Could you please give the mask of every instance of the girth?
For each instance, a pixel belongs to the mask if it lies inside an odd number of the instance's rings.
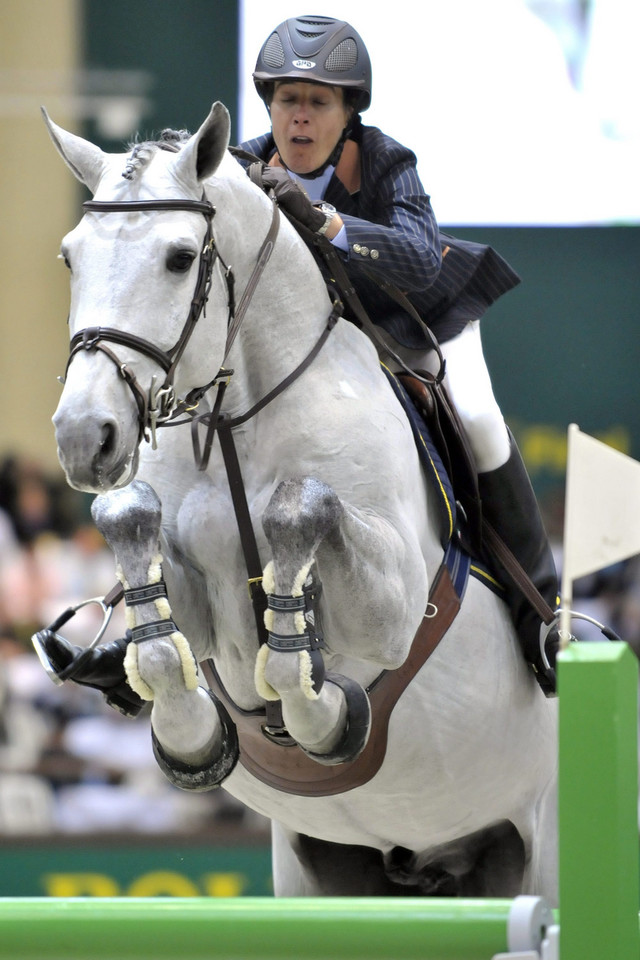
[[[260,781],[282,792],[295,795],[313,797],[336,795],[358,787],[372,779],[381,767],[386,753],[390,717],[400,697],[436,648],[459,611],[469,569],[469,558],[451,543],[431,588],[428,605],[405,662],[397,669],[383,671],[367,688],[372,713],[369,739],[363,751],[356,759],[333,766],[325,766],[312,759],[294,742],[281,743],[267,737],[264,729],[268,721],[265,707],[249,711],[239,707],[228,694],[211,660],[204,661],[200,666],[210,689],[225,704],[237,728],[240,750],[240,764]]]

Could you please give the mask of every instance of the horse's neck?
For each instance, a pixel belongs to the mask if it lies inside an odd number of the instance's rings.
[[[325,329],[331,308],[330,299],[322,276],[306,245],[282,214],[278,214],[278,231],[272,251],[251,295],[234,344],[225,364],[236,371],[229,396],[237,414],[242,407],[254,403],[271,390],[304,360]],[[255,268],[272,223],[273,209],[271,201],[257,193],[250,184],[233,177],[233,209],[226,211],[227,220],[220,223],[216,234],[225,262],[233,266],[235,281],[235,300],[237,308],[256,279]]]

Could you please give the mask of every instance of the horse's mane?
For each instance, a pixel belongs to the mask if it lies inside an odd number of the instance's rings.
[[[158,139],[132,143],[128,144],[130,152],[122,177],[128,180],[134,180],[139,173],[149,162],[158,149],[177,153],[181,148],[191,137],[191,133],[187,129],[176,130],[167,128],[161,131]]]

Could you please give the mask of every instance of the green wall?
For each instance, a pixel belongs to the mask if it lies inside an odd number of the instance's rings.
[[[85,67],[90,70],[141,71],[149,74],[150,86],[146,94],[152,105],[151,112],[145,116],[140,132],[144,137],[165,127],[184,128],[195,131],[205,118],[213,101],[220,100],[229,108],[233,121],[237,116],[238,31],[237,0],[114,0],[84,0],[82,34]],[[117,151],[122,149],[122,141],[107,141],[90,121],[86,127],[86,135],[106,149]],[[235,125],[232,129],[232,140],[236,139]]]
[[[39,838],[19,840],[4,837],[0,859],[0,897],[32,896],[73,897],[156,896],[268,896],[272,894],[270,846],[268,836],[255,837],[246,832],[239,835],[232,830],[226,839],[214,841],[196,837],[139,836]]]
[[[637,331],[640,318],[640,227],[568,228],[451,228],[452,233],[490,243],[518,270],[523,283],[496,303],[483,320],[483,338],[497,398],[521,445],[537,487],[541,489],[564,479],[566,428],[570,422],[640,460],[640,407],[637,396],[640,338]]]

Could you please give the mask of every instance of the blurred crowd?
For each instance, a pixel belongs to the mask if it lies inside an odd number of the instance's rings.
[[[65,609],[91,597],[104,597],[115,583],[114,558],[90,520],[90,498],[70,490],[62,480],[51,479],[39,465],[15,456],[0,461],[0,835],[128,833],[199,833],[230,825],[254,830],[264,827],[264,821],[221,790],[200,794],[188,794],[171,786],[161,774],[152,755],[148,708],[133,721],[108,708],[99,692],[69,682],[55,686],[32,650],[31,635],[51,623]],[[611,628],[640,654],[640,559],[634,558],[575,582],[573,606]],[[93,639],[103,619],[98,604],[84,608],[60,630],[66,638],[82,647]],[[562,498],[557,495],[544,504],[547,526],[561,566]],[[124,635],[123,609],[117,608],[105,640]],[[573,630],[581,640],[601,639],[599,630],[574,620]]]
[[[133,721],[107,706],[100,692],[71,683],[54,685],[32,649],[31,635],[54,621],[62,611],[89,598],[104,597],[116,582],[114,558],[90,519],[90,498],[71,490],[62,479],[53,479],[36,463],[10,455],[0,462],[0,835],[27,835],[116,833],[177,834],[214,832],[222,826],[260,828],[259,818],[222,790],[190,795],[166,782],[155,762],[151,748],[149,708]],[[95,603],[84,608],[59,631],[71,642],[83,647],[94,638],[103,620],[102,609]],[[123,609],[117,607],[104,640],[124,635]]]

